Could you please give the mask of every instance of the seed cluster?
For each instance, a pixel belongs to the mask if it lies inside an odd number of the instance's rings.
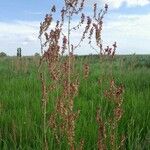
[[[74,109],[74,102],[75,98],[78,94],[80,84],[79,79],[79,75],[78,71],[75,66],[76,58],[74,53],[76,49],[80,46],[84,39],[89,38],[89,43],[92,48],[92,40],[95,33],[94,39],[99,49],[99,54],[106,55],[114,57],[117,46],[115,41],[112,48],[108,47],[105,49],[103,49],[101,37],[102,28],[103,24],[103,19],[108,10],[108,5],[106,4],[104,8],[97,14],[97,4],[94,4],[94,16],[87,16],[83,13],[80,12],[83,10],[85,0],[77,1],[79,0],[64,0],[64,6],[60,12],[60,20],[55,21],[53,16],[56,11],[56,6],[54,5],[51,9],[50,14],[46,15],[44,20],[40,26],[39,38],[41,43],[41,48],[42,56],[40,60],[40,64],[39,69],[41,78],[42,90],[42,102],[44,142],[45,148],[46,149],[48,148],[47,137],[47,123],[48,121],[48,126],[59,144],[65,136],[67,140],[68,144],[70,150],[75,150],[77,145],[82,150],[84,146],[84,139],[81,140],[80,143],[76,143],[75,136],[75,125],[80,113],[80,110],[76,111]],[[116,86],[114,80],[112,80],[110,85],[110,89],[104,92],[107,99],[112,99],[116,106],[113,113],[115,118],[111,122],[112,126],[111,133],[111,142],[113,147],[115,140],[115,129],[117,128],[117,124],[121,118],[123,113],[122,107],[122,100],[123,86]],[[106,149],[106,140],[107,136],[106,130],[106,126],[103,120],[100,116],[100,112],[98,109],[96,119],[99,127],[98,130],[98,149]],[[75,32],[83,25],[86,25],[77,44],[74,44],[69,36]],[[71,29],[71,20],[73,16],[80,13],[81,13],[80,20],[78,24]],[[90,69],[89,64],[85,63],[83,66],[83,75],[84,79],[88,80]],[[52,112],[48,112],[49,102],[54,102],[54,107]],[[68,24],[68,30],[65,34],[64,32],[65,25],[64,24],[65,20]],[[51,26],[53,22],[54,26]]]

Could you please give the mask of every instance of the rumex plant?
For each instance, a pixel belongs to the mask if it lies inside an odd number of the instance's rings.
[[[85,4],[85,0],[77,1],[79,0],[64,0],[64,6],[61,10],[57,10],[56,5],[52,6],[50,13],[46,15],[44,21],[40,24],[40,28],[39,37],[41,45],[41,55],[39,70],[41,79],[42,87],[42,98],[41,105],[42,103],[43,123],[43,134],[44,148],[48,149],[49,145],[47,140],[48,136],[48,128],[50,128],[55,138],[58,145],[60,145],[63,139],[66,139],[70,150],[74,150],[78,147],[83,150],[84,144],[84,140],[81,140],[80,143],[76,143],[75,138],[75,123],[78,118],[80,114],[80,110],[76,111],[74,109],[74,100],[78,93],[79,88],[80,84],[79,75],[78,71],[75,66],[76,62],[76,57],[74,54],[75,50],[81,46],[85,39],[89,40],[89,44],[93,49],[97,51],[100,56],[107,55],[113,57],[115,53],[116,47],[116,42],[113,46],[113,48],[109,48],[109,46],[105,49],[103,48],[102,43],[101,35],[103,23],[103,19],[108,10],[108,6],[106,3],[104,8],[98,12],[97,4],[94,4],[93,9],[94,14],[91,16],[87,16],[82,12],[84,8]],[[76,44],[71,38],[72,34],[81,28],[82,25],[84,27],[83,31],[79,40]],[[89,64],[84,63],[83,67],[83,71],[84,79],[88,80],[88,77],[90,70]],[[78,24],[72,27],[72,20],[75,15],[80,15],[80,19]],[[49,103],[53,102],[54,104],[53,111],[49,112]],[[100,137],[98,139],[98,147],[104,147]],[[60,18],[59,20],[55,20],[55,13],[59,12]],[[93,45],[94,41],[99,50],[99,53]],[[99,124],[103,121],[97,117],[97,120]],[[100,135],[102,130],[100,124],[99,135]],[[102,138],[105,139],[104,132]],[[119,106],[116,108],[120,108],[118,103]]]
[[[58,143],[60,142],[62,135],[66,135],[70,149],[74,149],[75,139],[74,141],[75,133],[75,121],[79,113],[73,111],[74,103],[74,98],[78,91],[79,82],[78,81],[78,75],[75,70],[74,67],[75,56],[73,55],[74,47],[70,41],[71,27],[70,29],[71,19],[74,14],[78,14],[83,8],[84,2],[83,0],[79,6],[77,1],[64,1],[65,6],[61,9],[61,20],[56,22],[55,28],[47,32],[50,28],[53,20],[53,15],[56,11],[56,7],[53,6],[50,13],[45,16],[45,20],[41,24],[40,29],[40,33],[39,37],[41,42],[41,53],[43,54],[40,63],[40,67],[45,61],[47,64],[51,82],[47,87],[45,81],[44,75],[43,71],[41,74],[42,88],[42,103],[43,117],[44,139],[44,143],[47,148],[47,124],[46,126],[47,120],[47,104],[49,99],[48,94],[49,92],[53,92],[51,88],[47,88],[49,87],[53,87],[53,90],[57,90],[56,102],[56,106],[54,112],[49,117],[49,125],[52,129]],[[64,22],[67,17],[68,21],[68,29],[66,35],[63,32],[63,28]],[[67,54],[64,58],[63,56],[66,50]],[[43,34],[45,36],[45,40],[43,43]],[[60,46],[60,42],[62,39],[62,46]],[[48,50],[43,51],[44,47]]]
[[[124,86],[122,85],[117,86],[114,80],[111,80],[109,85],[109,89],[105,91],[104,95],[106,99],[113,103],[114,107],[112,111],[112,113],[111,117],[108,118],[108,120],[104,121],[100,115],[101,112],[99,108],[97,111],[96,119],[99,127],[98,130],[98,139],[97,146],[98,144],[98,149],[103,150],[107,149],[107,145],[109,145],[109,148],[110,146],[112,150],[120,149],[124,148],[125,137],[126,136],[122,135],[121,140],[120,139],[116,139],[118,138],[116,134],[119,124],[119,122],[121,119],[123,115],[123,110],[122,106],[123,100]],[[117,141],[121,141],[118,144]],[[110,142],[107,142],[108,141]]]

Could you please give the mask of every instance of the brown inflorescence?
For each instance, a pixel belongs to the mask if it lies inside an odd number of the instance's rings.
[[[106,150],[106,136],[107,138],[106,133],[106,129],[105,124],[100,116],[100,109],[98,109],[97,112],[96,119],[98,126],[98,141],[97,142],[98,150]]]
[[[122,85],[117,86],[114,80],[111,80],[110,83],[110,89],[105,91],[105,97],[113,102],[115,106],[113,110],[113,116],[110,120],[111,129],[110,138],[111,139],[110,142],[112,149],[117,149],[118,146],[115,141],[116,141],[116,134],[115,134],[117,127],[118,129],[118,124],[121,119],[123,115],[123,107],[122,109],[123,98],[124,86]],[[123,140],[122,140],[120,145],[122,146]]]
[[[83,75],[86,80],[87,79],[89,74],[89,65],[88,64],[84,64],[83,72],[84,70]]]
[[[66,137],[70,150],[75,150],[77,144],[75,138],[75,124],[80,112],[80,111],[74,112],[74,102],[75,98],[78,94],[79,87],[80,83],[78,77],[79,79],[79,74],[75,66],[76,58],[74,54],[75,49],[79,47],[83,40],[87,38],[89,39],[89,43],[92,47],[92,43],[93,35],[96,44],[100,50],[99,51],[100,55],[106,55],[114,57],[117,48],[116,41],[111,49],[108,45],[104,50],[102,44],[101,35],[103,23],[103,19],[108,10],[108,5],[106,4],[103,10],[97,13],[97,4],[94,4],[94,16],[87,16],[82,12],[79,23],[75,27],[71,28],[71,22],[73,15],[80,14],[84,7],[85,0],[68,0],[64,0],[64,6],[60,13],[60,19],[55,22],[54,27],[51,22],[55,20],[53,15],[56,11],[56,6],[54,5],[51,9],[50,14],[46,15],[44,20],[40,26],[39,38],[41,43],[41,48],[42,56],[40,62],[41,71],[42,97],[43,122],[44,128],[44,141],[45,145],[47,145],[47,122],[59,145],[64,136]],[[111,123],[112,123],[111,138],[112,146],[115,140],[115,130],[118,122],[121,118],[123,113],[122,106],[122,95],[124,90],[123,86],[116,86],[116,85],[113,79],[110,84],[110,88],[105,93],[105,97],[113,101],[116,106],[113,112],[114,117]],[[106,150],[106,144],[106,126],[98,109],[97,113],[98,133],[98,149]],[[74,44],[71,39],[70,35],[74,31],[79,29],[81,25],[85,25],[84,29],[79,40],[78,44]],[[83,74],[85,79],[88,79],[90,69],[89,64],[85,63],[83,67]],[[53,112],[47,112],[48,102],[51,99],[55,104]],[[65,27],[64,23],[66,20],[67,18],[68,26],[67,34],[64,34],[63,30]],[[84,139],[79,144],[80,149],[83,149],[84,145]],[[53,92],[55,92],[54,96],[52,97]],[[49,121],[47,116],[49,113]]]

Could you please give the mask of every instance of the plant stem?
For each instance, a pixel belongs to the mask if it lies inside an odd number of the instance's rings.
[[[69,67],[68,70],[69,68],[68,73],[68,83],[69,87],[68,88],[69,100],[70,98],[70,89],[71,75],[71,55],[70,51],[71,53],[70,40],[70,32],[71,34],[70,30],[71,20],[71,14],[69,9],[68,25],[68,56],[69,54],[68,63]]]

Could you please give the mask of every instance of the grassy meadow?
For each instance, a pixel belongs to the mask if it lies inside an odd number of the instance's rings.
[[[75,97],[74,104],[74,111],[80,110],[80,114],[76,120],[75,133],[76,148],[83,138],[84,142],[83,149],[88,150],[97,150],[98,127],[96,120],[96,112],[97,108],[101,108],[101,115],[106,124],[108,119],[112,114],[113,107],[111,102],[103,95],[113,77],[117,85],[124,84],[123,103],[123,115],[119,123],[119,125],[116,131],[116,142],[119,142],[122,134],[125,136],[125,140],[123,149],[132,150],[150,150],[150,55],[132,55],[128,56],[115,56],[115,60],[105,60],[99,64],[98,56],[78,56],[76,66],[81,75],[78,95]],[[0,59],[0,150],[39,150],[43,149],[43,127],[41,107],[41,85],[40,76],[38,72],[39,58],[37,57],[23,57],[19,59],[15,57],[5,57]],[[62,138],[61,143],[58,144],[50,128],[48,128],[47,135],[48,150],[65,150],[69,149],[66,138]],[[55,96],[51,95],[49,96],[47,116],[49,116],[53,111],[55,104]],[[87,81],[82,76],[82,67],[85,62],[89,64],[90,70]],[[109,139],[105,142],[109,144]],[[108,149],[112,150],[108,145]],[[109,133],[109,128],[107,132]]]

